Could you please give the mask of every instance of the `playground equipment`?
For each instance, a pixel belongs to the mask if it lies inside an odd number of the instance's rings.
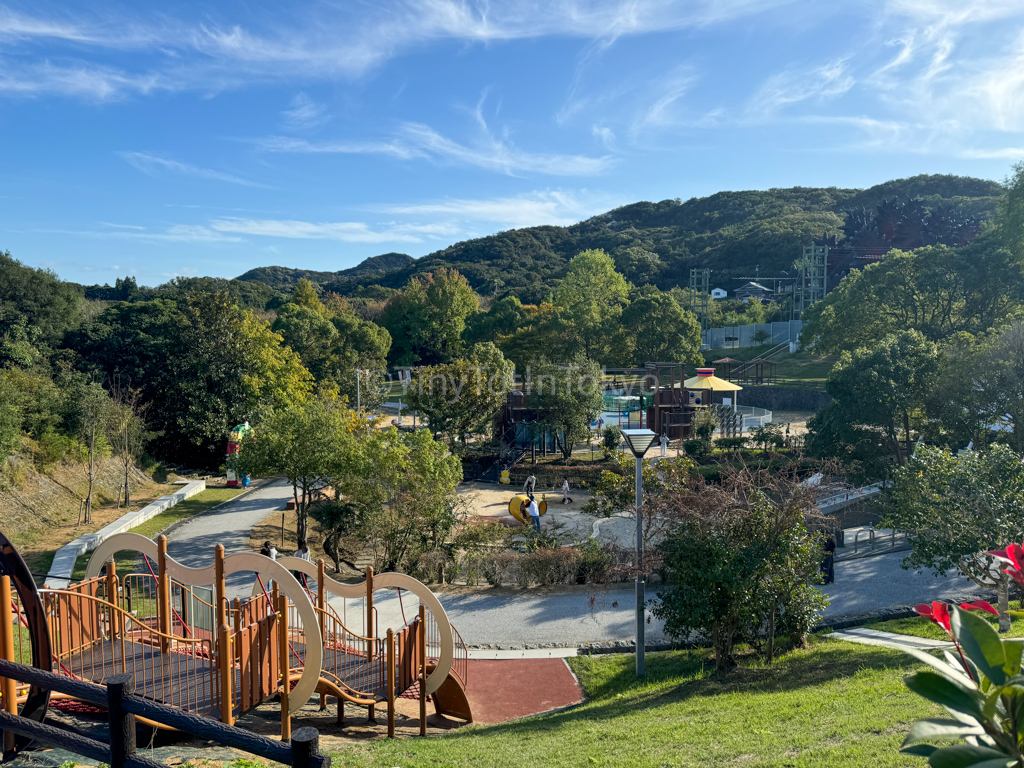
[[[0,531],[0,657],[35,667],[44,671],[51,671],[51,656],[50,639],[46,624],[46,616],[29,569],[9,540]],[[49,705],[50,691],[35,685],[18,684],[14,679],[0,679],[0,697],[3,701],[3,711],[42,723]],[[31,743],[31,739],[5,730],[3,737],[2,753],[5,758],[20,751]]]
[[[524,525],[530,525],[529,515],[523,507],[524,503],[528,504],[529,500],[528,496],[524,494],[519,494],[510,499],[508,510],[511,516]],[[542,500],[538,504],[539,511],[541,516],[545,515],[547,510],[547,504],[546,500]]]
[[[243,479],[237,475],[234,468],[233,459],[240,451],[240,445],[245,436],[252,430],[248,422],[234,427],[230,433],[227,445],[226,472],[226,485],[229,487],[239,487],[244,484]]]
[[[98,684],[115,675],[130,672],[141,697],[231,724],[246,711],[280,694],[282,739],[291,737],[291,712],[304,705],[314,693],[338,698],[340,722],[344,723],[343,701],[366,706],[372,720],[375,706],[387,703],[389,736],[394,734],[395,699],[419,684],[421,734],[425,732],[425,700],[432,694],[437,711],[472,720],[465,690],[469,654],[432,592],[419,582],[401,574],[368,575],[364,584],[346,585],[326,577],[322,561],[316,566],[293,557],[276,562],[254,552],[225,555],[223,545],[216,546],[213,563],[203,568],[190,568],[168,556],[165,536],[154,542],[136,533],[121,533],[107,539],[93,552],[83,581],[60,590],[48,589],[0,596],[0,659],[17,662],[28,655],[20,646],[31,646],[31,661],[39,668]],[[420,597],[419,615],[401,629],[380,633],[373,605],[373,591],[394,586]],[[352,632],[329,601],[329,594],[365,598],[364,634]],[[254,596],[243,600],[227,598],[226,576],[241,573],[255,574]],[[148,573],[118,575],[112,555],[125,550],[142,554]],[[19,703],[38,709],[41,693],[23,689],[11,694],[1,685],[6,709]],[[21,568],[5,547],[0,562],[5,574],[0,591],[10,582],[7,572]],[[316,579],[316,592],[293,577],[292,570]]]

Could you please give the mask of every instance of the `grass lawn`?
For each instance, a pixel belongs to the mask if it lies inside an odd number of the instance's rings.
[[[950,640],[945,631],[924,617],[914,617],[905,619],[898,619],[867,624],[865,628],[938,640]],[[1010,631],[1001,636],[1011,638],[1024,638],[1024,619],[1012,618]],[[985,612],[975,612],[979,616],[985,618],[998,631],[998,618]],[[1009,606],[1010,610],[1020,610],[1020,601],[1010,601]],[[988,601],[994,603],[995,596],[993,592],[993,600]]]
[[[781,380],[778,385],[784,386],[819,389],[823,388],[828,375],[837,359],[836,355],[818,356],[802,350],[794,354],[785,353],[774,356],[772,360],[776,362],[775,373]],[[712,360],[730,357],[742,361],[751,360],[769,351],[773,345],[763,345],[765,346],[728,349],[707,350],[702,353],[710,366]]]
[[[439,738],[378,741],[333,754],[334,766],[379,766],[383,767],[448,766],[520,768],[527,766],[630,766],[658,768],[669,766],[831,766],[839,767],[924,766],[922,759],[898,755],[898,748],[914,719],[938,715],[939,709],[908,691],[902,679],[918,667],[911,658],[898,652],[813,637],[810,648],[788,653],[770,667],[747,660],[742,668],[726,675],[715,674],[708,650],[647,654],[647,682],[637,685],[633,676],[633,655],[575,658],[569,661],[589,697],[586,703],[566,711],[496,726],[470,726]]]
[[[242,489],[226,488],[212,488],[204,491],[174,506],[131,530],[149,538],[153,538],[177,521],[190,517],[227,501],[240,494]],[[136,552],[122,552],[115,556],[116,569],[119,574],[131,573],[135,570]],[[84,579],[87,566],[92,553],[88,552],[78,558],[72,576],[72,582]]]

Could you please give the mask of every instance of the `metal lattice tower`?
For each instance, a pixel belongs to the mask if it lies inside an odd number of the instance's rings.
[[[794,288],[793,299],[793,319],[800,318],[805,310],[815,303],[824,299],[827,289],[827,268],[828,246],[820,245],[811,245],[803,247],[803,255],[800,265],[800,272]]]
[[[702,330],[707,329],[710,307],[710,269],[691,268],[689,285],[690,299],[690,310],[700,321]]]

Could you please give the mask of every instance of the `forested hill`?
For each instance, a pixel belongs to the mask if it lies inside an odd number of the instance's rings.
[[[409,266],[416,261],[406,254],[392,252],[368,258],[356,266],[351,268],[334,272],[317,271],[277,266],[261,267],[250,270],[235,279],[242,280],[260,281],[274,288],[289,288],[303,278],[322,284],[354,276],[362,276],[385,273],[398,270]]]
[[[724,192],[702,198],[633,203],[568,227],[544,226],[513,230],[463,242],[414,260],[397,253],[369,259],[353,269],[332,273],[274,267],[257,268],[240,276],[239,280],[259,280],[277,288],[288,288],[303,276],[327,289],[348,294],[367,284],[399,289],[413,276],[445,267],[458,269],[481,294],[511,293],[527,304],[548,299],[575,253],[601,247],[613,257],[620,272],[635,284],[653,283],[664,289],[687,284],[691,267],[711,267],[713,284],[732,289],[740,279],[756,274],[766,276],[790,269],[802,246],[828,234],[841,242],[851,210],[874,215],[879,206],[916,200],[925,212],[939,210],[976,221],[990,218],[1003,187],[995,181],[945,175],[924,175],[886,182],[867,189],[803,188]]]

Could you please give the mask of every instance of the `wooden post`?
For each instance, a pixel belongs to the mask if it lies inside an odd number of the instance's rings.
[[[161,638],[161,651],[167,653],[170,647],[168,638],[171,634],[171,612],[169,579],[166,568],[167,546],[167,537],[161,533],[157,540],[158,582],[158,605],[157,612],[160,632],[165,636]]]
[[[233,725],[234,721],[233,714],[233,677],[234,667],[231,648],[231,631],[225,622],[219,626],[218,635],[218,660],[220,677],[221,699],[221,721],[228,725]]]
[[[286,595],[276,595],[275,601],[278,614],[279,636],[280,667],[282,676],[281,695],[281,715],[282,741],[289,741],[291,737],[290,705],[289,700],[291,686],[290,685],[288,622],[287,614],[288,600]]]
[[[387,701],[388,707],[387,718],[388,738],[394,738],[395,728],[395,638],[393,629],[389,628],[387,632],[387,668],[386,673],[387,695]]]
[[[217,622],[218,626],[226,626],[228,622],[227,617],[226,581],[224,570],[224,561],[225,549],[222,544],[217,544],[215,548],[215,593],[217,609]]]
[[[319,623],[321,638],[326,638],[326,621],[325,616],[326,612],[325,581],[325,563],[322,557],[317,560],[317,605],[319,617]],[[327,697],[327,693],[320,693],[320,711],[326,710]],[[343,706],[339,698],[339,708]]]
[[[116,572],[116,564],[112,558],[106,565],[107,569],[106,579],[107,601],[112,607],[110,613],[110,639],[113,643],[120,633],[119,630],[120,614],[116,609],[118,606],[118,588],[119,584]]]
[[[0,658],[12,662],[16,662],[14,649],[13,622],[11,581],[9,576],[4,575],[0,577]],[[0,678],[0,695],[3,701],[3,710],[10,714],[18,715],[15,689],[15,680],[11,679]],[[13,752],[15,744],[15,733],[11,731],[3,731],[3,754]]]
[[[294,732],[291,743],[292,749],[292,768],[320,768],[322,761],[319,750],[319,734],[315,728],[307,727],[300,727]]]
[[[365,636],[368,638],[374,638],[373,603],[373,567],[367,567],[366,572],[366,619],[364,624]],[[367,663],[372,662],[374,654],[374,646],[372,640],[367,644]],[[370,704],[368,708],[368,722],[375,723],[375,718],[374,705]]]
[[[281,545],[283,549],[285,545],[285,523],[286,513],[282,511],[281,532]]]
[[[366,612],[365,635],[370,638],[374,637],[373,602],[373,567],[367,567],[366,572]],[[372,660],[372,646],[368,653],[368,660]]]
[[[427,669],[426,646],[426,608],[422,603],[419,607],[419,624],[417,636],[417,645],[420,668],[419,673],[419,701],[420,723],[420,736],[426,736],[426,687]]]
[[[110,768],[122,768],[136,753],[136,715],[124,711],[123,702],[134,693],[134,677],[129,673],[117,673],[108,678],[106,682],[109,731],[111,758]]]

